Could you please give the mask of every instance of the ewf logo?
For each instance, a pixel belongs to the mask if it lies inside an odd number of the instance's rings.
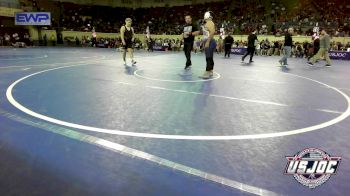
[[[18,25],[36,25],[47,26],[51,25],[51,13],[47,12],[25,12],[21,13],[16,13],[15,18],[15,24]]]

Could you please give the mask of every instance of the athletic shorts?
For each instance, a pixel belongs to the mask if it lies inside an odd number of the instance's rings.
[[[125,40],[125,45],[123,45],[123,48],[126,49],[131,48],[132,49],[133,48],[133,44],[132,40]]]

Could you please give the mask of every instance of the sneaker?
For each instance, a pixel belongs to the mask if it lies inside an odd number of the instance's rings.
[[[328,64],[326,64],[325,67],[332,67],[332,65]]]
[[[210,76],[210,72],[209,71],[205,71],[203,75],[198,77],[200,77],[200,78],[204,79],[208,79],[212,76]]]
[[[241,61],[241,63],[244,63],[244,60],[242,56]]]
[[[210,72],[209,70],[209,74],[208,72],[210,78],[213,77],[214,73],[212,69]]]
[[[185,70],[190,70],[191,69],[191,65],[186,66],[188,65],[186,65],[184,69]]]
[[[253,63],[255,61],[249,61],[249,63]]]
[[[311,66],[315,65],[311,62],[306,62]]]
[[[127,66],[127,65],[126,61],[123,61],[123,65],[126,66]]]
[[[277,61],[279,62],[279,66],[283,66],[283,65],[282,61]]]

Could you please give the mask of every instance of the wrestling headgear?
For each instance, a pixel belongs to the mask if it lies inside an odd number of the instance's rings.
[[[212,13],[211,11],[206,11],[208,12],[205,12],[204,16],[204,20],[211,19],[213,18]]]

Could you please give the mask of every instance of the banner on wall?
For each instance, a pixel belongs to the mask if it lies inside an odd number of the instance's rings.
[[[10,17],[14,17],[16,12],[21,12],[22,10],[14,8],[0,7],[0,16]]]
[[[20,12],[15,14],[15,25],[20,25],[31,26],[29,25],[36,26],[50,26],[51,24],[51,13],[49,12]]]

